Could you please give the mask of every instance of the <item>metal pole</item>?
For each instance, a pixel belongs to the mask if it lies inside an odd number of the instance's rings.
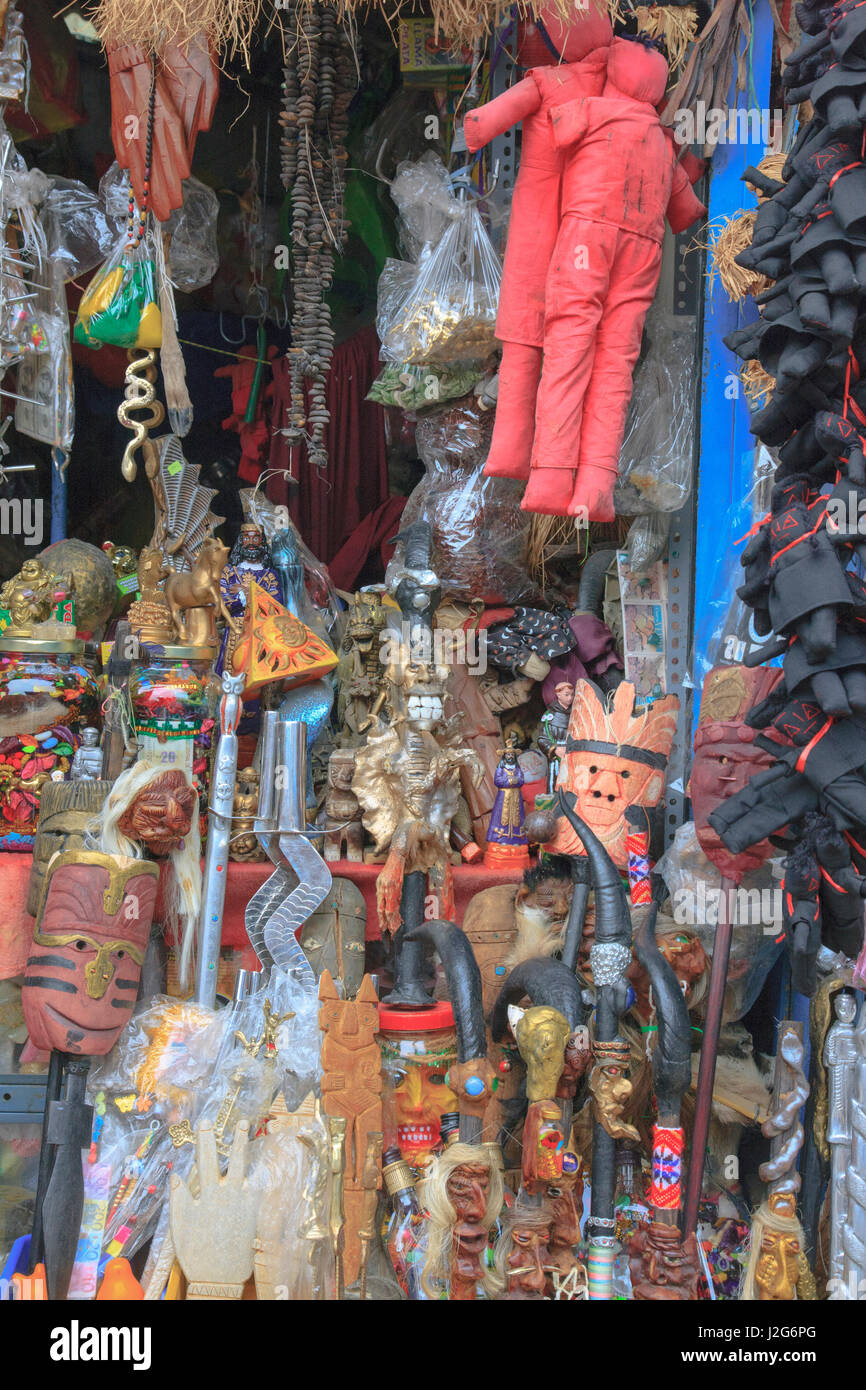
[[[701,1195],[704,1164],[711,1112],[717,1053],[732,936],[733,882],[723,878],[722,883],[726,898],[725,922],[717,925],[711,969],[704,1029],[696,1091],[696,1106],[683,1209],[683,1239],[696,1232],[698,1209]]]
[[[224,672],[222,678],[223,693],[220,705],[220,737],[216,753],[209,805],[209,821],[203,882],[194,996],[196,1002],[211,1009],[215,1008],[231,826],[238,753],[237,728],[241,711],[240,697],[246,677]]]

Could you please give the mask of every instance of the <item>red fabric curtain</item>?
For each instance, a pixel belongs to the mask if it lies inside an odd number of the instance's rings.
[[[325,441],[330,464],[320,473],[310,465],[305,447],[290,450],[282,430],[288,419],[290,399],[289,364],[285,356],[273,362],[274,393],[271,423],[270,468],[289,469],[300,485],[295,487],[277,474],[270,479],[266,491],[273,502],[287,504],[292,519],[315,556],[328,564],[362,520],[388,496],[384,408],[364,398],[380,369],[378,340],[374,328],[365,328],[335,348],[327,384],[327,402],[330,419]]]

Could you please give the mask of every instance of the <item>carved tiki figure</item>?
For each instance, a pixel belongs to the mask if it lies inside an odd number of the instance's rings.
[[[352,781],[355,770],[355,750],[351,748],[337,748],[332,751],[328,761],[327,793],[325,803],[326,816],[323,853],[326,861],[333,862],[342,859],[344,844],[346,860],[360,863],[363,858],[363,832],[360,803],[352,788]]]
[[[747,871],[758,869],[774,852],[767,839],[736,854],[729,851],[709,822],[709,816],[724,800],[742,790],[754,776],[774,765],[772,755],[754,744],[756,733],[743,720],[752,707],[768,697],[782,678],[782,670],[766,667],[751,669],[735,665],[712,668],[704,683],[699,720],[694,742],[694,757],[689,784],[689,790],[698,841],[707,856],[724,876],[739,884]]]
[[[679,702],[674,694],[635,711],[635,687],[625,681],[618,686],[609,708],[600,690],[589,680],[577,681],[557,787],[575,795],[574,811],[589,825],[620,870],[628,864],[626,810],[631,807],[650,808],[658,804],[664,788],[665,774],[676,727]],[[551,853],[571,856],[585,854],[583,844],[565,817],[559,819],[553,840],[544,847]]]
[[[345,1242],[343,1254],[344,1284],[350,1285],[358,1275],[361,1257],[359,1233],[363,1209],[365,1156],[368,1133],[382,1130],[382,1084],[380,1051],[376,1038],[379,1026],[378,998],[371,977],[365,975],[354,1001],[340,999],[329,970],[322,970],[319,987],[319,1025],[324,1035],[322,1043],[322,1108],[325,1115],[346,1118],[344,1198],[345,1208]]]
[[[48,869],[23,984],[23,1010],[31,1041],[37,1048],[97,1057],[110,1052],[135,1005],[157,892],[158,866],[144,861],[92,851],[77,850],[59,854]]]

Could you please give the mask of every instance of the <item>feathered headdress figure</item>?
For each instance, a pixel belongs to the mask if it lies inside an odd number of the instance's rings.
[[[598,687],[586,679],[576,683],[564,754],[561,761],[558,788],[576,795],[575,811],[591,827],[620,869],[627,865],[625,811],[630,806],[650,807],[656,805],[661,797],[679,709],[678,697],[671,695],[636,709],[634,685],[623,681],[615,691],[609,706]],[[565,819],[560,818],[554,839],[545,847],[553,854],[575,855],[586,853],[579,839]]]

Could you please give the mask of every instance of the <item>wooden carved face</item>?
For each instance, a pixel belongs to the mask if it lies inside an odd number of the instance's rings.
[[[109,1053],[135,1005],[157,890],[158,868],[152,863],[87,851],[69,851],[58,856],[48,869],[46,897],[34,931],[32,955],[28,959],[23,986],[23,1010],[31,1040],[37,1048],[93,1056]]]
[[[356,1051],[369,1047],[373,1044],[379,1025],[378,1001],[373,983],[369,976],[365,976],[355,1001],[348,1001],[340,999],[329,971],[324,969],[320,978],[319,995],[321,1006],[319,1012],[319,1027],[332,1041],[349,1050]]]
[[[695,740],[695,750],[689,786],[689,792],[698,840],[705,854],[724,876],[739,884],[745,873],[758,868],[772,855],[773,849],[767,839],[735,855],[728,850],[708,821],[709,816],[725,800],[743,789],[754,776],[773,765],[771,754],[754,745],[754,732],[740,721],[708,723],[700,728]]]
[[[700,1000],[701,994],[697,994],[697,987],[703,984],[709,971],[709,963],[706,953],[696,932],[683,928],[657,935],[657,944],[662,954],[672,967],[682,990],[689,1009]],[[649,979],[640,963],[634,958],[625,973],[635,992],[636,998],[634,1008],[641,1018],[648,1019],[650,1014]]]
[[[520,1219],[515,1217],[515,1223],[511,1230],[512,1250],[508,1257],[509,1283],[508,1296],[510,1300],[537,1300],[544,1298],[549,1260],[547,1243],[548,1232],[545,1227],[527,1223],[521,1224]]]
[[[143,844],[157,857],[165,857],[180,848],[191,827],[193,816],[197,813],[198,797],[183,771],[173,770],[153,778],[135,797],[118,821],[118,828],[129,839]]]
[[[639,1301],[690,1301],[696,1299],[699,1268],[699,1258],[694,1235],[682,1242],[676,1228],[653,1225],[640,1228],[631,1242],[629,1250],[629,1264],[634,1298]]]
[[[774,851],[766,840],[736,855],[730,853],[708,822],[708,817],[727,798],[742,790],[752,777],[772,766],[772,756],[754,745],[755,732],[744,722],[749,710],[769,696],[782,678],[781,669],[765,667],[749,669],[739,665],[716,666],[706,676],[701,696],[700,715],[694,742],[694,759],[688,788],[698,840],[705,854],[724,876],[739,884],[745,873],[761,866]]]
[[[576,684],[564,754],[561,760],[557,787],[575,795],[574,811],[590,826],[620,869],[627,865],[625,812],[629,806],[654,807],[663,793],[666,767],[674,735],[679,704],[676,697],[668,696],[647,707],[635,710],[635,687],[624,681],[617,689],[610,710],[591,681],[581,680]],[[554,854],[583,855],[582,842],[564,817],[560,817],[554,839],[545,847]]]
[[[465,1163],[455,1168],[448,1178],[446,1186],[448,1197],[456,1217],[453,1236],[452,1280],[455,1276],[464,1283],[478,1282],[482,1277],[481,1257],[488,1243],[488,1232],[484,1224],[490,1189],[490,1174],[486,1165]]]

